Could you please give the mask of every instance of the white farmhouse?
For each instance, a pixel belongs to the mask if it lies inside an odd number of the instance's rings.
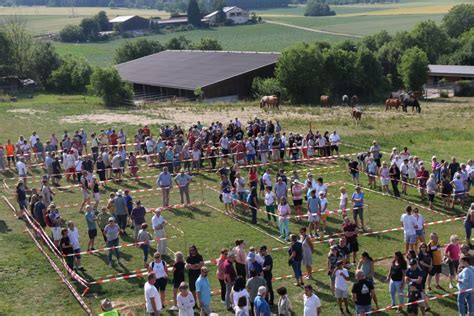
[[[232,7],[225,7],[224,6],[223,11],[226,15],[226,19],[228,20],[232,20],[235,24],[244,24],[248,22],[249,18],[249,11],[240,8],[235,6],[230,6]],[[203,19],[204,20],[210,24],[215,24],[218,11],[215,11],[205,16]]]

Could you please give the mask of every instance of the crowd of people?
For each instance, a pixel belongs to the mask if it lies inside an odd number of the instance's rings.
[[[280,239],[289,242],[288,263],[294,273],[295,285],[303,288],[304,316],[320,315],[322,303],[308,280],[313,280],[314,240],[326,238],[326,220],[332,213],[329,208],[328,188],[322,177],[315,178],[311,172],[301,177],[296,170],[289,176],[280,168],[274,177],[272,168],[266,168],[267,163],[338,155],[341,139],[337,132],[296,134],[284,132],[279,123],[255,118],[244,126],[237,118],[225,126],[217,121],[207,128],[198,122],[186,132],[178,126],[162,128],[158,136],[153,135],[148,125],[139,129],[131,144],[127,144],[127,136],[122,128],[117,132],[110,128],[89,135],[82,129],[70,135],[66,131],[60,140],[53,133],[44,146],[35,131],[27,141],[22,135],[15,145],[9,139],[6,145],[0,147],[0,169],[16,167],[19,179],[16,194],[21,213],[31,213],[39,226],[50,229],[53,242],[62,252],[71,270],[82,271],[80,237],[76,223],[65,220],[56,206],[54,185],[59,187],[63,175],[69,181],[77,182],[83,198],[79,210],[84,216],[88,236],[87,251],[95,251],[98,233],[108,249],[108,265],[121,264],[119,245],[124,236],[130,234],[143,252],[143,263],[148,272],[148,279],[144,289],[147,313],[158,316],[168,302],[172,302],[171,310],[179,310],[180,315],[193,315],[194,308],[199,308],[201,315],[211,315],[211,290],[208,276],[209,270],[195,245],[190,246],[188,255],[178,252],[167,263],[166,228],[168,223],[161,212],[171,205],[169,195],[173,187],[178,187],[182,205],[191,206],[189,190],[194,174],[206,168],[220,176],[220,197],[227,213],[250,210],[252,223],[257,224],[257,211],[265,211],[268,225],[278,225]],[[357,235],[368,230],[364,221],[365,196],[359,174],[367,174],[369,189],[376,189],[379,178],[382,191],[398,197],[407,193],[408,187],[415,187],[434,210],[435,196],[441,196],[446,207],[454,207],[455,202],[464,207],[474,178],[472,160],[460,165],[453,157],[449,163],[433,156],[430,168],[417,157],[411,155],[406,147],[399,154],[395,147],[389,158],[384,160],[380,145],[374,141],[370,149],[349,161],[348,169],[356,187],[351,195],[345,185],[339,188],[338,212],[342,217],[339,239],[328,239],[327,272],[329,285],[343,315],[350,315],[349,290],[357,314],[361,315],[379,307],[375,289],[376,285],[374,260],[365,250],[358,259],[360,246]],[[425,221],[417,207],[408,206],[399,220],[404,230],[405,252],[395,251],[385,282],[389,283],[391,305],[396,306],[408,300],[407,312],[413,316],[420,310],[423,315],[430,310],[428,296],[434,276],[436,288],[443,289],[440,284],[441,265],[448,262],[450,278],[449,289],[457,286],[460,291],[474,288],[474,269],[470,249],[471,230],[474,226],[474,204],[471,204],[464,223],[467,243],[461,244],[458,236],[452,235],[447,245],[443,245],[435,232],[430,233],[429,240],[425,242]],[[235,315],[269,316],[271,306],[276,305],[279,315],[290,315],[295,310],[284,286],[273,290],[273,259],[267,246],[248,247],[243,240],[236,240],[234,249],[222,249],[216,262],[221,302]],[[123,173],[128,169],[131,177],[136,177],[141,167],[158,167],[162,170],[155,180],[162,195],[162,207],[151,210],[154,214],[147,224],[146,215],[149,210],[127,190],[111,193],[105,206],[99,207],[101,200],[101,188],[107,180],[124,181]],[[474,312],[471,291],[458,294],[458,308],[461,315]],[[34,167],[44,168],[45,172],[37,189],[29,178],[28,169]],[[289,231],[289,220],[295,216],[300,228],[297,235]],[[166,288],[169,283],[173,285],[173,297],[166,299]],[[150,248],[154,241],[157,250],[149,260]],[[348,272],[355,269],[353,280]],[[138,165],[142,157],[146,164]]]

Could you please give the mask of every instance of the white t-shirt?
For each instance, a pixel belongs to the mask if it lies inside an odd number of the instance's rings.
[[[342,291],[347,291],[347,282],[344,278],[344,275],[347,279],[349,276],[349,274],[347,269],[343,268],[342,270],[337,270],[335,273],[335,288]]]
[[[272,186],[272,184],[271,175],[265,172],[262,177],[263,182],[265,186]]]
[[[270,191],[265,194],[265,204],[266,206],[270,206],[274,204],[276,199],[276,196],[274,192]]]
[[[416,231],[415,226],[417,223],[416,219],[411,215],[405,214],[403,214],[400,219],[401,222],[403,223],[404,233],[405,236],[414,235],[416,234]]]
[[[192,151],[191,156],[192,154],[192,159],[193,161],[197,161],[200,160],[201,156],[201,151],[197,149],[196,149]]]
[[[21,161],[18,161],[17,164],[17,170],[19,175],[22,176],[26,176],[27,172],[26,164]]]
[[[343,209],[347,208],[348,197],[347,193],[341,193],[340,198],[340,208]]]
[[[308,298],[305,294],[304,297],[304,316],[318,316],[318,312],[317,310],[320,306],[321,308],[321,303],[319,297],[314,294]]]
[[[316,182],[315,186],[316,190],[316,194],[318,197],[320,192],[324,192],[326,195],[327,190],[327,186],[325,184],[321,184],[321,185]]]
[[[150,263],[149,266],[153,271],[155,274],[157,278],[157,279],[167,277],[167,274],[164,266],[163,261],[161,261],[158,263],[154,261]]]
[[[417,226],[416,230],[420,230],[423,229],[423,226],[425,222],[424,217],[420,214],[417,215],[419,216],[413,216],[415,219],[416,223],[418,227]]]
[[[156,308],[158,311],[162,309],[162,306],[160,296],[158,291],[154,285],[152,285],[148,282],[146,282],[144,288],[144,292],[146,303],[146,309],[147,313],[153,313],[154,311],[152,307],[151,302],[153,299],[155,302]]]
[[[80,248],[79,239],[79,235],[78,230],[75,226],[73,230],[72,230],[68,228],[68,236],[70,240],[72,246],[74,250]]]
[[[156,229],[154,228],[160,225],[163,225],[164,221],[164,220],[163,216],[159,216],[159,217],[156,215],[155,214],[152,218],[152,229]]]

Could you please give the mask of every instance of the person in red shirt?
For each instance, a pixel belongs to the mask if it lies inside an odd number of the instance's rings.
[[[116,146],[118,143],[118,136],[114,129],[111,134],[110,137],[110,144],[114,146]]]
[[[10,170],[11,168],[10,162],[13,162],[15,165],[15,147],[11,142],[9,138],[5,147],[7,159],[8,167]]]
[[[357,256],[357,252],[359,251],[359,247],[357,237],[357,225],[351,221],[349,217],[344,218],[343,226],[342,224],[344,234],[346,238],[348,248],[352,254],[353,258],[353,263],[355,264]]]
[[[147,125],[145,125],[142,131],[143,135],[146,137],[151,135],[150,130]]]
[[[424,200],[425,200],[426,196],[426,187],[427,181],[429,178],[429,174],[428,172],[422,164],[416,174],[416,175],[418,183],[419,191],[421,195],[421,199]]]
[[[237,276],[233,263],[235,259],[235,253],[231,252],[229,252],[227,258],[224,262],[223,268],[224,272],[224,279],[226,286],[226,293],[225,300],[227,307],[228,310],[232,310],[232,306],[231,293],[234,282]]]

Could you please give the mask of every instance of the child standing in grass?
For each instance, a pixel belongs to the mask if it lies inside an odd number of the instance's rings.
[[[293,311],[292,305],[288,297],[287,293],[287,289],[285,287],[281,287],[277,289],[277,292],[280,296],[278,303],[278,315],[281,316],[288,316],[292,315]]]
[[[148,225],[145,223],[143,223],[137,235],[137,242],[144,242],[139,246],[143,251],[144,257],[144,263],[145,269],[148,265],[147,264],[149,252],[149,242],[152,238],[151,234],[147,231]]]

